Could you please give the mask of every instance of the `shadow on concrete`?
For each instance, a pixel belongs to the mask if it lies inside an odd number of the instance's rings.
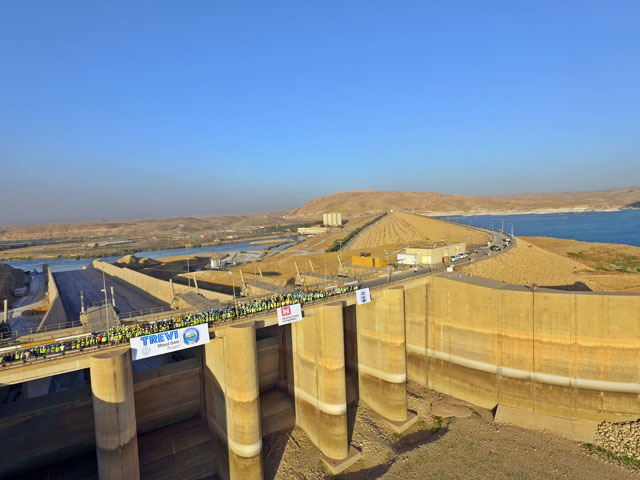
[[[15,480],[93,480],[98,480],[97,461],[96,450],[71,458],[22,474],[15,476],[6,477],[4,478]]]
[[[567,291],[585,291],[589,292],[593,291],[588,285],[582,282],[576,282],[571,285],[565,285],[545,286],[541,286],[541,288],[546,288]]]
[[[343,308],[344,327],[345,359],[347,373],[351,378],[351,383],[354,389],[353,396],[349,404],[349,385],[347,385],[347,400],[348,404],[347,415],[347,420],[348,440],[350,445],[353,440],[353,435],[358,406],[359,390],[357,335],[356,307],[353,305]]]
[[[226,441],[221,435],[227,433],[226,422],[226,405],[224,392],[222,387],[206,364],[203,359],[202,370],[204,389],[202,400],[202,414],[212,437],[213,449],[216,469],[219,476],[223,478],[229,478],[229,464],[228,447]],[[208,398],[210,403],[206,403]],[[204,350],[201,354],[205,355]]]
[[[279,272],[273,271],[265,271],[267,272],[262,272],[262,276],[273,277],[279,276],[283,275]]]

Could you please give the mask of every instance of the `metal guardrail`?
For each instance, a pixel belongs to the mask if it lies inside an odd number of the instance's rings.
[[[120,320],[129,319],[140,316],[144,316],[174,310],[169,306],[164,306],[160,307],[156,307],[149,309],[134,311],[118,314]]]
[[[33,335],[44,336],[43,334],[51,333],[50,338],[53,339],[55,335],[55,332],[71,328],[81,327],[84,325],[79,321],[72,321],[74,322],[69,322],[50,325],[45,325],[42,327],[36,327],[32,328],[0,333],[0,346],[9,346],[13,343],[17,343],[17,339],[20,337],[27,337],[26,340],[28,340],[28,337]]]

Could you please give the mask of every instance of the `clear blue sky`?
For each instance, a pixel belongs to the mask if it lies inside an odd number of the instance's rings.
[[[640,185],[640,3],[636,1],[484,1],[432,2],[325,1],[321,2],[131,1],[54,1],[4,0],[0,4],[0,224],[261,211],[294,207],[320,195],[355,189],[405,190],[476,194],[586,190]]]

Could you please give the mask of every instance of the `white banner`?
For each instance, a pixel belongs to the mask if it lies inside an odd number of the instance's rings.
[[[278,325],[281,326],[296,322],[302,320],[302,313],[300,304],[295,304],[287,306],[277,308],[278,321]]]
[[[202,345],[210,341],[208,323],[198,324],[198,325],[160,332],[130,339],[130,345],[132,353],[132,359],[137,360],[184,349]]]
[[[360,305],[365,304],[371,302],[371,300],[370,291],[368,287],[362,289],[356,290],[357,305]]]

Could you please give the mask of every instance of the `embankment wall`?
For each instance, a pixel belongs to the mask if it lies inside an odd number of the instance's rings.
[[[231,296],[224,294],[182,285],[173,284],[173,288],[170,282],[158,279],[150,276],[130,269],[117,266],[98,260],[94,260],[91,265],[96,269],[101,270],[110,275],[121,279],[143,290],[166,303],[171,304],[174,300],[174,294],[192,292],[196,292],[208,299],[220,301],[226,301],[231,299]]]
[[[68,321],[55,279],[50,269],[47,269],[47,289],[48,293],[49,307],[42,320],[38,326],[37,331],[42,331],[45,326],[50,326],[62,324],[66,324]]]

